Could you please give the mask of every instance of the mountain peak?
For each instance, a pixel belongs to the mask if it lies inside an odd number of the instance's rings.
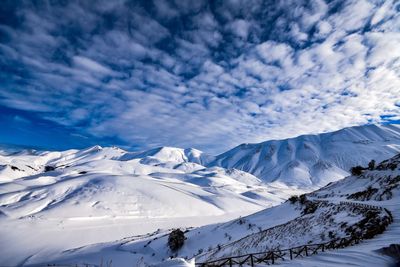
[[[400,127],[396,125],[366,125],[346,128],[338,131],[316,135],[303,135],[293,138],[278,140],[271,140],[256,144],[242,144],[218,156],[210,165],[215,165],[227,168],[236,168],[250,173],[267,182],[282,182],[286,184],[303,187],[314,186],[321,186],[329,182],[345,177],[352,166],[366,164],[372,159],[379,161],[392,156],[400,151]]]

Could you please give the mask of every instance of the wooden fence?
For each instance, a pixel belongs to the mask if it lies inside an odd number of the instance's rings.
[[[212,266],[217,267],[222,266],[245,265],[255,266],[255,264],[275,264],[277,260],[292,260],[296,258],[301,257],[313,255],[319,252],[323,252],[328,249],[334,249],[341,248],[359,243],[360,239],[348,238],[342,238],[342,239],[331,241],[325,243],[315,244],[311,244],[280,250],[273,250],[265,252],[258,253],[254,253],[243,255],[223,258],[216,260],[206,262],[202,263],[196,263],[196,265],[201,266]]]
[[[216,267],[240,265],[239,266],[245,265],[254,266],[257,264],[275,264],[279,260],[292,260],[296,258],[313,255],[319,252],[323,252],[328,249],[336,249],[354,245],[359,243],[362,239],[358,239],[354,237],[346,237],[324,243],[314,244],[309,244],[291,248],[281,250],[277,249],[264,252],[247,254],[244,255],[228,257],[196,264],[197,266],[206,267]],[[392,214],[386,209],[377,206],[361,203],[342,201],[339,204],[346,205],[357,206],[370,209],[379,210],[383,210],[388,214],[390,224],[393,220]],[[318,202],[330,202],[327,200],[315,200]]]

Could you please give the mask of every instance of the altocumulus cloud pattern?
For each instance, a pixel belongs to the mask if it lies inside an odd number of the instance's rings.
[[[334,130],[348,126],[400,120],[400,1],[302,1],[298,0],[272,1],[245,0],[207,1],[23,1],[7,0],[1,2],[0,25],[0,106],[14,117],[13,123],[27,123],[50,122],[95,140],[107,138],[126,146],[149,147],[161,145],[192,146],[213,152],[220,151],[242,142],[257,142],[272,138],[284,138],[296,135]]]

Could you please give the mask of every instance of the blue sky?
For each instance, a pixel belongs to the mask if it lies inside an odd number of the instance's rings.
[[[4,1],[0,8],[0,81],[0,143],[15,143],[54,149],[77,148],[95,144],[120,146],[136,150],[157,146],[195,147],[210,152],[219,152],[244,142],[254,142],[336,130],[344,127],[374,123],[399,122],[400,116],[400,5],[398,1],[263,1],[234,0],[214,1],[149,1],[74,1]]]

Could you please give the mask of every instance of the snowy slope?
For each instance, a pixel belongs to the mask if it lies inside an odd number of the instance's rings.
[[[26,150],[20,152],[0,149],[0,244],[8,244],[0,255],[0,263],[11,265],[40,262],[50,259],[72,261],[76,259],[89,260],[98,264],[103,254],[113,258],[118,257],[122,267],[129,258],[129,265],[142,257],[155,264],[171,255],[166,249],[165,236],[174,227],[204,226],[197,231],[187,233],[195,239],[189,248],[182,250],[182,256],[191,257],[219,244],[226,244],[264,229],[289,222],[300,216],[300,209],[287,204],[267,210],[262,209],[284,202],[291,195],[304,193],[345,176],[350,167],[359,164],[364,165],[372,159],[390,158],[399,148],[399,126],[366,126],[349,128],[337,132],[312,136],[302,136],[292,139],[240,146],[217,157],[210,156],[198,150],[163,147],[140,152],[128,152],[116,147],[92,147],[87,149],[45,152]],[[242,223],[238,220],[223,224],[222,222],[257,212]],[[152,243],[151,249],[145,245],[156,236],[158,241]],[[155,234],[148,238],[144,234],[158,230]],[[69,249],[82,247],[77,254]]]
[[[306,135],[284,140],[274,140],[256,144],[243,144],[216,157],[210,166],[220,166],[226,168],[236,168],[250,173],[266,182],[278,182],[305,188],[315,186],[319,187],[347,176],[350,168],[357,165],[366,165],[372,158],[378,162],[394,155],[400,151],[400,126],[396,125],[369,125],[347,128],[334,132],[315,135]]]
[[[43,218],[103,217],[129,216],[137,218],[150,217],[179,217],[198,216],[203,214],[212,215],[219,215],[229,212],[236,212],[244,210],[256,210],[274,203],[274,199],[267,201],[269,194],[259,180],[250,174],[237,170],[228,170],[217,167],[207,168],[199,164],[203,160],[200,152],[169,148],[163,148],[134,155],[118,148],[103,148],[97,146],[84,150],[72,150],[61,152],[23,153],[4,156],[0,159],[4,167],[0,176],[3,183],[0,190],[0,210],[10,218],[18,218],[32,216]],[[53,168],[49,171],[45,171],[47,165]],[[190,206],[197,207],[193,210]]]
[[[49,262],[66,263],[98,263],[101,256],[112,261],[119,266],[131,266],[139,263],[156,264],[165,260],[171,255],[189,259],[194,258],[200,260],[217,258],[233,254],[263,251],[272,248],[284,248],[303,244],[323,242],[349,235],[348,229],[359,229],[361,235],[366,228],[353,228],[364,220],[363,224],[374,228],[376,220],[370,218],[366,224],[365,219],[370,217],[369,209],[340,204],[340,200],[361,203],[367,203],[390,210],[393,216],[394,220],[383,233],[373,237],[353,246],[336,250],[332,250],[305,258],[291,261],[278,262],[284,266],[340,266],[344,265],[359,266],[387,266],[395,260],[379,252],[381,248],[398,242],[400,234],[400,213],[398,207],[400,199],[400,155],[379,165],[373,170],[365,170],[361,176],[350,176],[345,179],[329,185],[315,192],[305,195],[310,203],[316,203],[316,210],[311,212],[304,212],[307,205],[297,201],[293,203],[289,201],[282,204],[256,213],[251,215],[224,223],[212,224],[188,230],[185,234],[186,238],[185,245],[177,252],[172,252],[168,249],[167,242],[169,231],[159,231],[143,236],[129,237],[109,243],[96,244],[52,255],[44,261],[39,255],[35,255],[29,259],[29,263]],[[388,213],[384,209],[376,211],[377,218],[388,218]],[[329,202],[314,202],[317,200],[325,200]]]
[[[206,167],[201,164],[207,161],[209,157],[197,150],[166,147],[138,153],[128,152],[115,147],[104,147],[97,146],[82,150],[71,150],[59,152],[43,152],[27,150],[17,153],[3,153],[0,157],[0,244],[9,244],[0,255],[0,263],[15,265],[31,255],[52,253],[92,243],[109,241],[136,234],[143,234],[157,230],[158,228],[167,229],[174,226],[197,226],[227,220],[252,213],[273,205],[277,205],[293,194],[301,191],[284,186],[269,186],[264,184],[256,177],[243,171],[218,167]],[[57,234],[57,239],[52,238]]]

